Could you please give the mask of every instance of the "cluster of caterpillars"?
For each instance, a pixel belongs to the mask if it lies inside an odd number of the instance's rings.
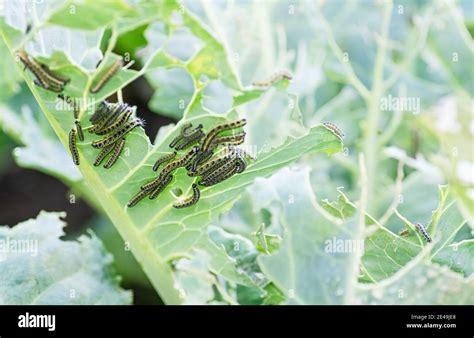
[[[60,93],[58,97],[67,103],[73,108],[75,124],[74,128],[70,130],[68,139],[70,151],[74,162],[77,165],[81,164],[77,147],[77,137],[81,141],[85,140],[79,117],[79,109],[74,99],[62,93],[66,85],[71,80],[61,76],[50,70],[48,66],[31,57],[24,49],[20,49],[15,52],[17,57],[23,64],[35,77],[34,84],[46,90]],[[121,59],[113,63],[111,67],[99,78],[94,86],[90,90],[91,93],[98,93],[105,85],[120,69],[124,65]],[[110,168],[115,162],[123,147],[125,142],[122,138],[113,144],[117,147],[108,147],[102,151],[106,154],[101,154],[103,159],[111,152],[113,151],[111,159],[106,163],[105,168]],[[136,126],[129,126],[131,131]],[[108,125],[109,131],[112,126]],[[140,125],[136,120],[135,124]],[[105,150],[111,150],[108,152]]]
[[[34,84],[44,89],[59,93],[62,92],[65,86],[70,80],[59,75],[50,70],[47,65],[41,63],[29,55],[28,55],[26,51],[22,49],[18,49],[16,53],[17,58],[22,62],[25,67],[30,70],[35,77]]]
[[[92,141],[91,146],[100,150],[93,166],[100,166],[103,161],[109,156],[109,158],[103,167],[107,169],[111,168],[118,158],[124,148],[127,134],[137,127],[143,127],[145,122],[141,119],[136,117],[136,107],[132,107],[125,103],[110,103],[104,100],[97,108],[95,112],[90,118],[91,126],[88,130],[89,132],[102,137],[100,139]]]
[[[172,140],[169,146],[175,150],[157,159],[153,167],[153,171],[157,171],[161,167],[160,171],[154,179],[141,186],[139,191],[128,203],[128,207],[132,207],[147,196],[151,199],[155,199],[172,181],[174,171],[182,167],[186,168],[188,176],[201,178],[198,182],[192,185],[192,195],[173,205],[176,208],[183,208],[191,206],[198,202],[200,195],[199,185],[208,187],[219,183],[235,175],[243,172],[247,166],[246,157],[252,157],[242,149],[236,147],[245,141],[245,132],[240,132],[230,135],[222,135],[222,133],[235,130],[242,127],[246,124],[246,119],[236,121],[220,124],[204,133],[202,123],[195,127],[190,123],[186,123],[181,127],[179,135]],[[182,155],[178,157],[178,151],[184,150],[193,147]]]
[[[243,150],[236,147],[245,141],[245,132],[229,133],[246,125],[246,119],[240,119],[235,121],[216,125],[205,134],[202,123],[195,127],[190,123],[185,123],[181,128],[179,135],[168,145],[175,150],[157,159],[153,167],[155,173],[161,167],[157,177],[142,186],[139,192],[127,203],[128,207],[132,207],[147,196],[151,199],[155,199],[172,181],[176,170],[182,167],[186,168],[189,177],[198,177],[198,183],[192,184],[192,195],[173,205],[176,208],[184,208],[196,204],[200,197],[199,186],[210,187],[246,170],[247,165],[246,158],[251,156]],[[92,126],[88,128],[89,132],[102,137],[91,142],[91,146],[100,150],[93,166],[99,166],[108,157],[104,166],[107,170],[112,167],[119,157],[124,148],[126,135],[135,128],[144,126],[144,121],[136,117],[136,108],[124,103],[111,103],[103,101],[90,118]],[[75,126],[69,133],[69,147],[75,164],[79,165],[80,161],[76,142],[76,138],[83,142],[84,134],[79,119],[79,110],[74,99],[62,93],[66,85],[71,80],[56,74],[46,66],[27,54],[24,50],[20,49],[16,53],[19,60],[32,72],[35,77],[34,83],[44,89],[59,93],[58,97],[66,102],[72,107],[74,112]],[[97,79],[90,90],[91,93],[98,93],[123,66],[123,60],[117,60]],[[267,80],[254,82],[253,86],[268,87],[279,81],[293,79],[290,73],[284,71],[275,74]],[[343,132],[333,124],[328,122],[323,124],[342,139]],[[427,240],[431,240],[423,227],[417,227]],[[177,156],[179,151],[186,151],[183,155]]]
[[[48,66],[38,61],[27,53],[24,49],[17,49],[16,54],[17,58],[24,64],[25,68],[29,69],[35,77],[34,84],[43,88],[44,89],[59,93],[63,91],[66,84],[70,82],[70,79],[61,76],[50,70]],[[90,90],[91,93],[98,93],[123,66],[123,60],[121,59],[114,62],[103,74],[99,74],[100,78],[96,82]]]

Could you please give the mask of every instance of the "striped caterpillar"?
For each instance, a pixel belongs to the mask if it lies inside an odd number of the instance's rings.
[[[169,154],[167,154],[157,159],[152,169],[153,171],[157,171],[160,165],[165,163],[173,159],[177,154],[177,152],[173,152]]]
[[[344,136],[344,134],[341,129],[340,130],[337,126],[330,122],[327,122],[323,123],[323,125],[335,133],[339,138],[343,138]]]
[[[132,207],[134,206],[149,194],[149,191],[141,190],[136,194],[136,195],[131,198],[127,204],[127,207]]]
[[[230,169],[222,173],[221,174],[209,179],[200,181],[199,184],[208,187],[219,183],[233,176],[233,175],[242,171],[239,167],[239,164],[237,163],[232,162],[233,164]]]
[[[144,124],[143,120],[137,118],[122,126],[122,127],[109,136],[100,140],[93,141],[91,144],[94,148],[103,148],[109,145],[114,143],[121,138],[137,127],[142,127]]]
[[[166,165],[155,179],[148,183],[140,187],[143,190],[149,190],[154,188],[160,184],[163,180],[166,177],[177,168],[186,166],[189,162],[195,155],[199,148],[195,147],[190,151],[186,154],[171,162]]]
[[[99,80],[95,86],[89,91],[94,94],[99,92],[106,84],[120,69],[123,65],[123,63],[122,59],[115,61],[112,65],[106,72]]]
[[[274,74],[269,78],[265,80],[260,81],[256,81],[252,83],[253,86],[262,87],[269,87],[274,84],[282,80],[292,80],[292,75],[287,71],[281,71]]]
[[[94,166],[99,166],[105,158],[105,157],[111,153],[114,148],[114,144],[113,144],[106,147],[105,147],[101,150],[94,163]]]
[[[431,244],[432,240],[425,227],[420,223],[416,223],[415,226],[416,230],[421,233],[421,234],[429,244],[430,242]]]
[[[187,148],[191,146],[196,143],[206,135],[200,130],[198,130],[188,136],[184,138],[176,145],[175,149],[179,151]]]
[[[36,79],[34,81],[35,85],[39,86],[47,90],[53,91],[58,93],[63,91],[64,87],[69,81],[69,79],[62,78],[54,73],[45,65],[40,63],[33,58],[28,55],[24,49],[20,49],[16,51],[17,58],[24,64],[25,68],[27,68],[33,73]]]
[[[92,124],[96,124],[97,123],[103,119],[109,114],[113,106],[114,105],[106,101],[102,101],[98,106],[96,110],[89,120]]]
[[[129,120],[133,113],[133,109],[127,109],[125,113],[123,114],[119,114],[115,117],[115,121],[112,123],[105,124],[103,128],[98,129],[95,133],[101,136],[109,133],[113,131],[122,126],[125,122]]]
[[[105,169],[108,169],[112,167],[112,166],[117,160],[120,154],[124,147],[125,143],[125,138],[123,138],[116,142],[113,148],[113,151],[111,156],[104,166]]]
[[[202,176],[202,181],[210,181],[214,180],[218,177],[219,177],[223,175],[236,165],[235,159],[231,159],[229,160],[213,170],[207,172],[203,175]]]
[[[149,199],[152,200],[156,198],[166,187],[172,181],[173,177],[171,174],[164,179],[162,181],[159,185],[152,190],[149,196]]]
[[[84,135],[82,127],[79,120],[75,120],[75,125],[77,134],[80,141],[84,141]]]
[[[239,120],[228,123],[221,124],[211,129],[201,141],[200,146],[200,150],[204,152],[208,150],[212,142],[217,135],[219,133],[226,130],[229,130],[241,127],[245,125],[246,125],[246,119],[242,119],[240,120]]]
[[[70,150],[73,160],[74,164],[79,165],[80,163],[79,156],[77,148],[76,139],[76,131],[75,129],[71,129],[71,130],[69,133],[69,146]]]
[[[124,116],[121,114],[125,111],[132,110],[127,104],[116,103],[118,104],[111,105],[108,110],[107,108],[107,113],[103,114],[101,119],[99,119],[89,131],[90,133],[94,133],[98,134],[106,128],[111,131],[115,129],[109,127],[114,124],[118,118]],[[127,119],[121,122],[126,122],[129,120]],[[122,125],[116,125],[113,127],[118,127]]]
[[[245,140],[245,136],[246,134],[247,133],[243,132],[235,135],[217,137],[211,142],[210,149],[212,149],[218,146],[219,145],[238,145],[242,144]]]
[[[181,127],[180,134],[173,139],[169,145],[169,147],[174,148],[177,150],[182,150],[190,146],[200,140],[205,134],[200,130],[204,127],[200,123],[196,128],[192,129],[192,123],[186,123]]]
[[[217,167],[220,166],[225,163],[234,158],[235,154],[231,151],[227,151],[225,154],[214,158],[203,164],[196,169],[195,174],[189,176],[203,176],[207,173],[213,170]]]
[[[243,150],[234,146],[244,143],[246,133],[242,132],[232,135],[220,135],[221,132],[238,128],[246,125],[246,119],[234,121],[217,125],[206,134],[200,129],[204,128],[200,123],[195,129],[190,122],[182,124],[179,134],[171,142],[169,146],[177,151],[166,154],[158,158],[153,166],[153,171],[157,171],[163,164],[164,166],[155,178],[140,187],[140,191],[127,203],[129,207],[136,205],[142,199],[147,196],[151,199],[155,199],[170,183],[173,179],[173,172],[180,167],[186,167],[189,176],[201,176],[200,182],[192,184],[193,195],[172,205],[176,208],[184,208],[196,204],[200,197],[200,191],[198,185],[211,186],[219,183],[235,175],[243,172],[246,168],[247,164],[245,157],[252,157]],[[176,158],[178,150],[184,149],[196,143],[200,144],[194,147],[184,155]],[[226,150],[213,157],[214,151],[220,145],[227,145]],[[107,143],[103,140],[93,142],[93,146],[98,147],[100,141]],[[99,121],[101,117],[94,120]]]
[[[180,202],[173,204],[173,207],[178,209],[181,208],[185,208],[193,205],[197,203],[200,198],[200,191],[196,183],[192,185],[193,194],[189,197]]]
[[[94,124],[89,130],[90,133],[94,133],[105,137],[99,140],[95,140],[90,144],[95,148],[101,149],[101,150],[93,165],[98,167],[107,156],[111,156],[104,166],[105,170],[111,168],[116,162],[125,145],[125,136],[136,127],[144,125],[144,121],[138,118],[131,119],[134,115],[136,107],[131,107],[125,103],[110,103],[103,101],[98,106],[96,110],[89,120]]]

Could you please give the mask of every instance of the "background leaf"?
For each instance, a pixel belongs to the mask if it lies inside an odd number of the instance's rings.
[[[112,257],[104,249],[99,239],[91,232],[86,236],[82,236],[76,241],[64,241],[59,238],[64,235],[63,228],[65,224],[59,217],[65,217],[65,213],[53,213],[41,212],[36,219],[32,219],[21,223],[11,228],[4,226],[0,228],[0,242],[2,246],[0,264],[3,274],[0,286],[0,304],[131,304],[132,296],[130,292],[122,290],[119,286],[119,280],[112,266]]]

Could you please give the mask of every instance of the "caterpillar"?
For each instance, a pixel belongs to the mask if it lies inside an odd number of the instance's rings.
[[[189,136],[184,138],[176,145],[175,149],[179,151],[187,148],[199,141],[203,136],[204,138],[205,134],[200,130],[196,131],[198,132],[193,133]]]
[[[264,87],[269,87],[274,84],[284,79],[287,80],[292,80],[292,75],[287,71],[281,71],[274,74],[269,78],[265,80],[260,81],[256,81],[252,83],[253,86]]]
[[[90,133],[96,133],[96,134],[103,129],[114,123],[114,122],[120,115],[128,106],[129,105],[123,104],[114,104],[116,105],[111,105],[111,110],[110,108],[107,115],[106,115],[99,121],[97,123],[94,127],[89,130]]]
[[[62,92],[66,83],[66,82],[60,80],[56,77],[50,74],[54,74],[50,71],[46,71],[42,64],[38,62],[33,58],[32,58],[22,49],[16,51],[16,54],[20,61],[24,64],[25,68],[27,68],[34,74],[36,78],[34,81],[35,85],[39,86],[47,90],[50,90],[56,92]]]
[[[330,122],[326,122],[322,124],[335,133],[339,138],[343,138],[345,136],[341,129],[340,130],[337,126]]]
[[[144,124],[143,120],[137,118],[127,123],[111,135],[103,139],[94,141],[90,144],[95,148],[103,148],[115,142],[131,131],[135,128],[141,126],[145,125]]]
[[[211,143],[211,144],[209,148],[212,149],[218,146],[219,145],[229,144],[234,145],[239,145],[243,143],[244,142],[246,133],[244,132],[235,135],[225,136],[216,137]]]
[[[70,82],[70,79],[68,78],[63,77],[51,71],[48,66],[44,64],[40,64],[40,65],[44,72],[48,74],[48,76],[55,80],[56,82],[66,84]]]
[[[191,130],[192,124],[191,127],[187,128],[184,131],[182,128],[181,133],[181,135],[186,138],[187,137],[189,137],[203,128],[203,126],[204,125],[200,124],[193,130],[189,132],[188,131],[190,128]]]
[[[180,167],[183,167],[187,165],[195,155],[199,149],[198,147],[195,147],[187,153],[181,157],[170,163],[165,166],[160,174],[162,178],[172,171]]]
[[[84,135],[82,127],[79,120],[75,120],[75,125],[77,134],[80,141],[84,141]]]
[[[93,124],[95,124],[102,120],[109,113],[112,105],[106,101],[102,101],[97,107],[95,112],[94,113],[89,119],[89,121]]]
[[[70,150],[73,160],[74,164],[78,165],[80,164],[76,141],[76,131],[75,129],[71,129],[71,130],[69,133],[69,146]]]
[[[149,198],[149,199],[153,200],[154,199],[165,189],[168,184],[172,181],[173,177],[172,175],[168,175],[158,186],[154,188],[154,190],[150,193]]]
[[[208,187],[214,185],[223,181],[231,177],[239,171],[239,167],[237,164],[233,166],[232,165],[231,169],[211,179],[207,180],[203,180],[199,182],[199,184]]]
[[[222,175],[228,171],[234,166],[236,165],[236,164],[235,160],[231,160],[224,163],[220,166],[216,168],[212,168],[215,170],[211,170],[207,172],[206,173],[202,178],[202,181],[207,181],[212,180]]]
[[[192,196],[189,197],[180,202],[173,204],[173,207],[178,209],[181,208],[185,208],[193,205],[198,202],[198,201],[200,197],[200,191],[197,185],[198,184],[193,184],[192,187],[193,192]]]
[[[200,145],[201,151],[207,151],[211,143],[214,139],[217,134],[223,131],[238,128],[244,126],[246,123],[246,119],[243,119],[235,121],[228,123],[226,123],[218,125],[210,130],[202,140]]]
[[[195,172],[196,174],[201,176],[206,175],[207,172],[211,171],[215,168],[232,159],[235,155],[234,151],[229,151],[222,155],[214,158],[205,163],[198,167],[197,168]]]
[[[132,197],[127,204],[127,207],[132,207],[134,206],[149,194],[149,191],[146,191],[140,190],[137,194]]]
[[[221,181],[219,177],[225,177],[224,179],[229,178],[225,175],[231,171],[235,174],[240,173],[244,171],[247,165],[243,157],[238,153],[237,153],[235,157],[228,161],[224,163],[219,167],[214,167],[210,170],[206,172],[201,176],[203,176],[202,181],[202,185],[211,182],[215,182],[217,183]]]
[[[174,138],[169,145],[170,148],[174,148],[175,146],[182,138],[181,134],[180,134]]]
[[[195,158],[191,163],[186,166],[186,168],[189,172],[188,173],[189,176],[193,176],[192,174],[196,172],[196,169],[198,165],[205,162],[210,158],[212,157],[213,153],[212,151],[208,151],[206,152],[198,152]]]
[[[97,83],[90,91],[90,92],[94,94],[99,92],[105,85],[120,69],[123,65],[123,62],[121,58],[120,60],[115,61],[114,63]]]
[[[113,149],[112,155],[111,156],[104,166],[105,169],[108,169],[112,167],[112,166],[117,160],[120,154],[124,147],[125,143],[125,138],[122,138],[116,143]]]
[[[415,226],[416,230],[420,232],[427,242],[430,243],[432,242],[432,240],[425,227],[420,223],[416,223]]]
[[[49,90],[55,92],[62,92],[63,88],[54,84],[48,84],[37,78],[38,79],[33,80],[33,82],[35,85],[40,87],[46,90]]]
[[[153,166],[153,171],[157,171],[160,165],[169,161],[173,159],[177,154],[176,150],[175,152],[170,153],[158,158]]]
[[[102,162],[105,157],[113,150],[115,145],[113,144],[101,149],[101,150],[95,161],[93,165],[95,166],[99,166]]]
[[[118,117],[115,121],[109,125],[104,127],[102,129],[95,131],[96,135],[104,135],[109,133],[115,130],[120,127],[129,120],[133,113],[133,109],[127,109],[127,111],[123,114]]]
[[[186,123],[181,127],[180,134],[175,137],[171,142],[169,145],[170,148],[174,148],[182,139],[186,137],[193,133],[194,132],[188,133],[188,130],[192,128],[192,123],[188,123],[190,122]],[[202,128],[202,125],[200,125],[201,127],[199,128],[199,125],[196,129]]]
[[[191,151],[177,159],[169,163],[163,168],[158,177],[146,184],[141,187],[142,190],[149,190],[154,188],[162,182],[164,178],[168,176],[171,172],[180,167],[186,166],[188,163],[196,153],[198,150],[197,146],[191,150]]]
[[[192,128],[192,123],[188,122],[189,123],[185,123],[181,128],[180,132],[180,136],[183,137],[187,136],[188,130]]]

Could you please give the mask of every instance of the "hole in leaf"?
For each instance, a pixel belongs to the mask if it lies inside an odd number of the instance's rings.
[[[181,196],[183,193],[182,189],[180,188],[173,188],[172,191],[173,195],[175,195],[177,197]]]

